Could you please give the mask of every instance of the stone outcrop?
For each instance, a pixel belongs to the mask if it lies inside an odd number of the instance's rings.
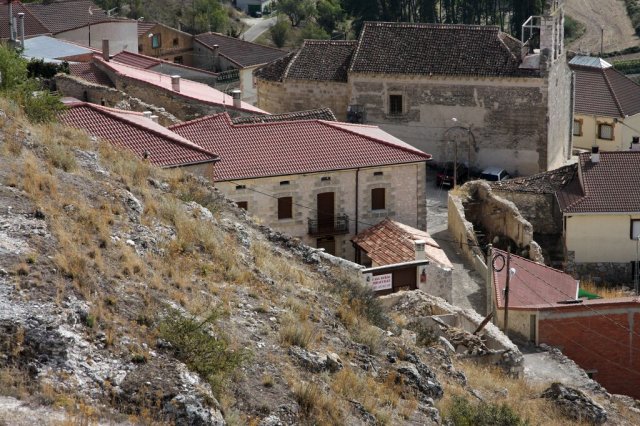
[[[553,401],[564,415],[579,422],[584,422],[595,425],[604,424],[607,420],[607,412],[603,407],[594,401],[582,391],[565,386],[560,383],[556,382],[542,393],[542,397]]]

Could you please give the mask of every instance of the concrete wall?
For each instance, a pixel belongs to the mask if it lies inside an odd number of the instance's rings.
[[[284,83],[268,81],[261,79],[256,79],[258,107],[273,114],[327,107],[333,111],[339,121],[346,121],[346,113],[349,102],[349,87],[348,83],[295,80],[289,80]]]
[[[174,63],[176,57],[182,57],[184,65],[192,66],[193,62],[193,36],[191,35],[163,25],[155,25],[151,30],[143,34],[139,37],[137,42],[139,51],[135,52],[154,57],[158,57]],[[160,48],[153,48],[152,39],[148,34],[160,35]]]
[[[575,119],[582,122],[582,135],[573,135],[573,144],[575,148],[590,150],[592,146],[597,145],[603,151],[619,151],[628,150],[633,136],[640,136],[640,132],[635,132],[628,127],[640,130],[640,114],[623,118],[618,118],[618,123],[615,123],[613,117],[594,116],[575,114]],[[609,140],[601,139],[597,137],[597,124],[606,123],[612,125],[614,130],[614,140]]]
[[[540,311],[539,316],[539,335],[538,342],[560,347],[564,354],[573,360],[586,371],[594,371],[593,378],[605,387],[608,392],[640,398],[640,339],[637,335],[640,331],[640,308],[637,303],[613,303],[606,305],[599,304],[590,309],[586,306],[566,308],[552,311]]]
[[[255,66],[241,69],[239,74],[240,76],[240,89],[242,92],[242,100],[253,105],[257,105],[258,98],[257,95],[257,89],[254,83],[253,72],[259,65]]]
[[[350,240],[358,233],[388,217],[405,224],[424,230],[426,226],[426,167],[424,163],[412,163],[402,165],[364,168],[359,171],[349,170],[238,180],[231,182],[217,182],[216,186],[229,198],[237,202],[246,201],[250,213],[267,225],[300,239],[305,243],[313,247],[317,247],[317,237],[308,235],[308,218],[316,219],[317,194],[327,192],[335,192],[335,214],[347,214],[350,218],[348,235],[335,235],[336,255],[351,260],[355,260],[355,251]],[[277,197],[293,196],[293,218],[280,220],[277,216]],[[386,188],[386,210],[371,211],[371,192],[372,188]],[[356,175],[358,175],[358,224],[356,220]],[[247,189],[236,189],[237,185],[245,185]],[[383,172],[383,176],[374,176],[374,172]],[[280,185],[284,181],[289,181],[289,185]],[[269,194],[273,197],[261,194],[253,190]],[[323,176],[331,180],[322,180]]]
[[[536,342],[537,317],[537,311],[521,310],[517,310],[509,309],[509,337],[518,339],[524,342]],[[501,308],[496,310],[496,315],[493,322],[502,330],[504,329],[504,309]],[[532,328],[532,320],[533,322],[533,331]],[[532,319],[532,315],[535,317]]]
[[[150,68],[150,70],[167,75],[178,75],[186,79],[206,84],[212,87],[216,87],[217,75],[193,68],[187,68],[165,63],[160,64]]]
[[[97,49],[102,50],[102,40],[107,39],[110,45],[110,54],[115,54],[124,50],[129,52],[138,53],[137,21],[128,21],[99,23],[59,33],[54,36],[57,38],[67,40],[85,45],[89,45],[89,37],[91,40],[90,46]]]
[[[573,79],[572,72],[566,62],[566,57],[562,54],[553,64],[549,70],[548,77],[544,79],[544,91],[547,97],[547,110],[545,120],[547,124],[547,133],[546,137],[547,147],[546,170],[551,170],[562,166],[572,156],[572,143],[571,128],[573,112]]]
[[[214,72],[216,71],[216,55],[210,49],[194,39],[193,42],[193,66],[197,68]]]
[[[428,294],[445,299],[448,303],[453,303],[452,295],[453,281],[453,270],[450,268],[443,268],[432,261],[426,266],[427,274],[427,282],[422,284],[418,278],[418,288],[422,291]]]

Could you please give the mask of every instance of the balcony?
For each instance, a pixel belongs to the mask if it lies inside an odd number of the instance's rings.
[[[308,219],[308,234],[312,236],[321,236],[347,234],[349,231],[349,216],[344,214],[342,215],[337,215],[332,218]]]

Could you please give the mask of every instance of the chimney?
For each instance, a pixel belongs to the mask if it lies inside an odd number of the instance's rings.
[[[25,13],[22,12],[18,13],[19,27],[19,33],[22,48],[24,49],[25,44],[25,40],[24,19],[24,14]]]
[[[631,148],[630,146],[631,151],[640,151],[640,137],[636,136],[635,135],[632,139]]]
[[[152,115],[149,117],[154,123],[158,123],[158,117],[159,119],[158,115]]]
[[[426,242],[423,240],[415,240],[414,242],[415,256],[415,260],[426,260],[425,249]]]
[[[233,99],[233,104],[234,108],[241,108],[241,97],[242,93],[241,90],[237,89],[235,89],[231,91],[231,92]]]
[[[172,75],[171,78],[172,91],[180,92],[180,76],[178,75]]]
[[[150,119],[152,115],[152,112],[150,111],[143,111],[143,116],[148,119]]]
[[[591,152],[592,150],[591,157],[591,162],[595,164],[600,162],[599,146],[592,146]]]
[[[102,56],[104,60],[104,61],[108,62],[110,59],[110,55],[109,51],[110,49],[109,44],[109,40],[107,39],[103,39],[102,42]]]
[[[218,71],[218,67],[219,49],[219,45],[215,44],[212,48],[213,52],[213,56],[212,71],[214,71],[214,72]]]

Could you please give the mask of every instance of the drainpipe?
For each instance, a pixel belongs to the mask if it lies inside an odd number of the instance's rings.
[[[359,176],[360,168],[356,168],[355,187],[355,231],[354,235],[358,235],[358,230],[359,230],[358,226],[359,222]],[[356,256],[355,260],[357,263],[358,259],[358,251],[356,248]]]

